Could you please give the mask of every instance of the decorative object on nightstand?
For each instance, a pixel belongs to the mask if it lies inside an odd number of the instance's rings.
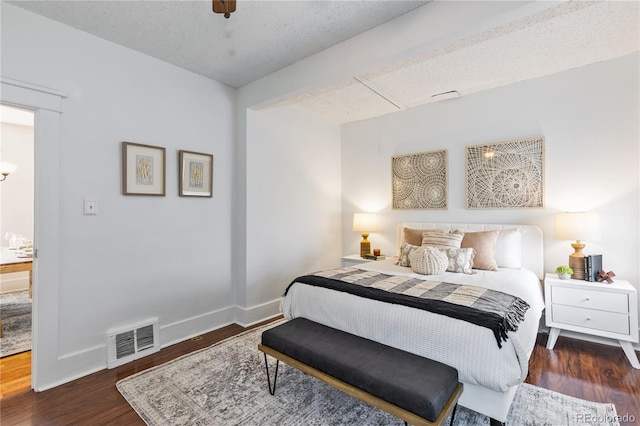
[[[556,274],[557,272],[559,278],[564,280],[565,279],[570,279],[572,274],[574,273],[572,268],[568,266],[564,265],[563,265],[556,267]]]
[[[375,214],[367,213],[355,213],[353,221],[353,231],[361,232],[363,239],[360,244],[360,254],[363,258],[367,254],[371,253],[371,245],[368,239],[369,232],[373,232],[377,231],[377,222]]]
[[[585,280],[593,282],[597,281],[598,271],[602,269],[603,256],[599,254],[597,255],[592,254],[584,257],[585,267]]]
[[[584,265],[585,267],[583,250],[586,245],[581,241],[600,241],[602,235],[599,215],[592,213],[576,212],[570,213],[557,213],[555,219],[555,225],[554,238],[562,240],[575,240],[576,242],[571,245],[575,251],[569,257],[569,265],[573,270],[572,278],[585,280]]]
[[[547,349],[553,349],[561,330],[565,330],[613,339],[618,341],[632,366],[640,370],[640,363],[631,343],[638,343],[639,339],[638,330],[638,312],[637,291],[628,281],[618,280],[613,284],[593,283],[573,279],[565,280],[560,280],[556,274],[547,273],[544,282],[545,304],[545,315],[546,325],[550,327],[547,345]]]
[[[382,260],[386,259],[386,256],[384,255],[377,255],[369,253],[370,254],[364,254],[366,255],[362,256],[363,259],[372,260]]]
[[[597,277],[597,281],[600,282],[605,281],[610,284],[613,283],[613,277],[615,277],[615,273],[612,271],[606,272],[603,270],[599,270],[598,273]]]

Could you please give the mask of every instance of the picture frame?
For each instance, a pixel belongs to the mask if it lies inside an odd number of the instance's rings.
[[[544,173],[544,136],[513,140],[489,144],[467,146],[465,163],[466,175],[466,209],[507,209],[544,208],[545,190]]]
[[[179,197],[212,197],[213,181],[213,155],[211,154],[181,150],[179,152]]]
[[[161,147],[129,142],[122,142],[122,189],[123,195],[165,196],[166,186],[166,149]]]
[[[448,209],[448,152],[445,148],[441,150],[393,156],[391,160],[392,178],[392,209],[415,209],[444,210]]]

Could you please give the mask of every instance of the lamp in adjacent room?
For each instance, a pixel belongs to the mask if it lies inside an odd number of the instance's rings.
[[[572,278],[581,280],[585,279],[584,272],[584,255],[582,251],[586,245],[581,241],[600,241],[602,238],[602,233],[599,215],[594,213],[578,212],[556,213],[554,236],[556,239],[567,240],[576,240],[571,245],[575,251],[569,257],[569,265],[574,271]]]
[[[360,244],[360,256],[362,257],[367,254],[371,253],[371,246],[369,240],[368,241],[369,232],[374,232],[378,230],[377,226],[377,222],[375,214],[367,213],[355,213],[353,221],[353,231],[361,232],[361,235],[363,238]]]
[[[0,163],[0,173],[2,176],[0,179],[0,181],[4,181],[7,177],[10,174],[14,172],[17,168],[17,166],[13,164],[7,162],[4,162]]]

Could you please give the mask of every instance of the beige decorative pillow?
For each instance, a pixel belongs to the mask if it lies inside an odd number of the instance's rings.
[[[497,239],[500,231],[465,232],[461,245],[462,248],[474,248],[475,254],[473,261],[473,268],[478,269],[494,271],[497,270],[497,264],[495,258],[495,251]]]
[[[436,275],[445,272],[448,265],[448,260],[446,255],[438,249],[426,246],[427,247],[421,247],[413,251],[409,256],[412,270],[417,273],[425,275]]]
[[[419,229],[408,228],[404,228],[404,242],[417,246],[422,246],[423,233],[434,233],[441,234],[445,232],[444,230],[440,229],[431,229],[427,230]]]
[[[403,266],[407,267],[411,266],[409,257],[411,253],[421,247],[407,243],[403,243],[400,249],[400,253],[398,262],[396,264],[399,266]]]
[[[472,248],[461,248],[459,249],[453,248],[447,249],[439,249],[444,253],[445,253],[448,259],[448,265],[446,270],[450,272],[472,274],[474,251]]]
[[[458,233],[429,233],[425,232],[422,237],[421,246],[428,246],[436,248],[460,248],[463,238],[464,234]]]

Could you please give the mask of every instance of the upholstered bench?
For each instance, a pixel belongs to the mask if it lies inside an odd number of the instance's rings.
[[[441,363],[301,318],[296,318],[263,332],[259,350],[264,353],[269,390],[273,396],[276,387],[278,364],[280,360],[343,391],[414,425],[442,425],[451,414],[451,423],[464,385],[459,383],[457,370]],[[272,388],[267,359],[267,353],[277,359]]]

